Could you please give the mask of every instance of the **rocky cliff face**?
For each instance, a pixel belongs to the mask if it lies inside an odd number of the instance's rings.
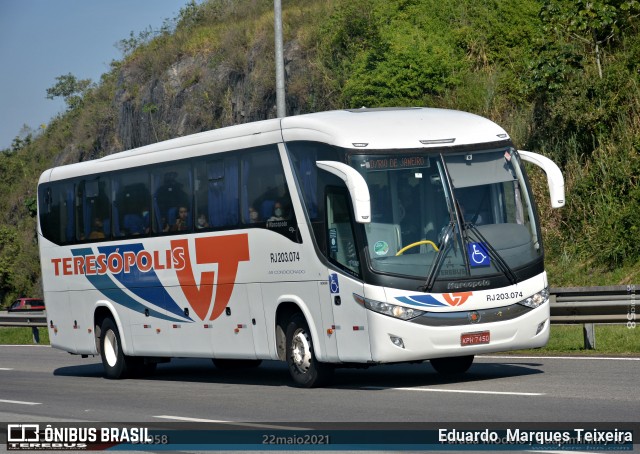
[[[230,125],[272,118],[276,117],[275,68],[273,61],[273,50],[263,43],[257,43],[246,55],[246,59],[242,65],[234,65],[214,54],[182,57],[163,72],[146,77],[138,65],[129,65],[121,69],[118,79],[118,88],[114,97],[114,107],[116,112],[114,140],[108,147],[110,152],[130,149],[180,136]],[[307,95],[312,91],[306,72],[305,53],[297,41],[286,43],[284,55],[287,84],[298,88],[287,93],[287,114],[292,115],[308,111]],[[304,88],[305,93],[301,92],[300,87]]]

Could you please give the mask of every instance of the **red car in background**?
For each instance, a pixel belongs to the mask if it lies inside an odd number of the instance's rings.
[[[45,307],[44,300],[36,298],[19,298],[7,308],[9,312],[28,311],[44,311]]]

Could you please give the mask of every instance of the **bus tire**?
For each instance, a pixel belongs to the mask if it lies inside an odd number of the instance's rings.
[[[463,374],[471,367],[474,359],[474,355],[468,355],[470,356],[451,357],[430,359],[430,362],[433,368],[439,373],[445,375]]]
[[[330,364],[318,362],[315,356],[314,351],[313,343],[308,325],[303,315],[299,313],[295,313],[291,318],[288,323],[286,331],[286,359],[290,373],[294,381],[295,386],[306,388],[319,387],[328,383],[333,375],[334,367]]]
[[[116,323],[110,318],[105,318],[101,326],[100,349],[102,360],[106,378],[111,379],[117,379],[126,378],[130,373],[134,366],[135,360],[128,357],[123,353],[121,339]]]
[[[212,361],[216,368],[223,370],[234,370],[241,369],[256,368],[260,366],[263,360],[253,359],[236,359],[214,358]]]

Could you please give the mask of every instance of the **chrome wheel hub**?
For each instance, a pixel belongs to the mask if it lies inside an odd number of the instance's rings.
[[[307,373],[310,367],[311,361],[311,354],[309,338],[306,332],[299,328],[295,333],[292,340],[292,354],[293,363],[300,373]]]
[[[102,353],[107,363],[110,367],[114,367],[117,363],[118,349],[118,341],[114,331],[108,330],[105,334],[104,346],[104,350]]]

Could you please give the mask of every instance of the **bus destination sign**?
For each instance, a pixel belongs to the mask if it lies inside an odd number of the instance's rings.
[[[421,168],[430,167],[429,159],[424,156],[395,156],[393,157],[381,157],[371,158],[362,164],[367,170],[379,170],[400,169]]]

